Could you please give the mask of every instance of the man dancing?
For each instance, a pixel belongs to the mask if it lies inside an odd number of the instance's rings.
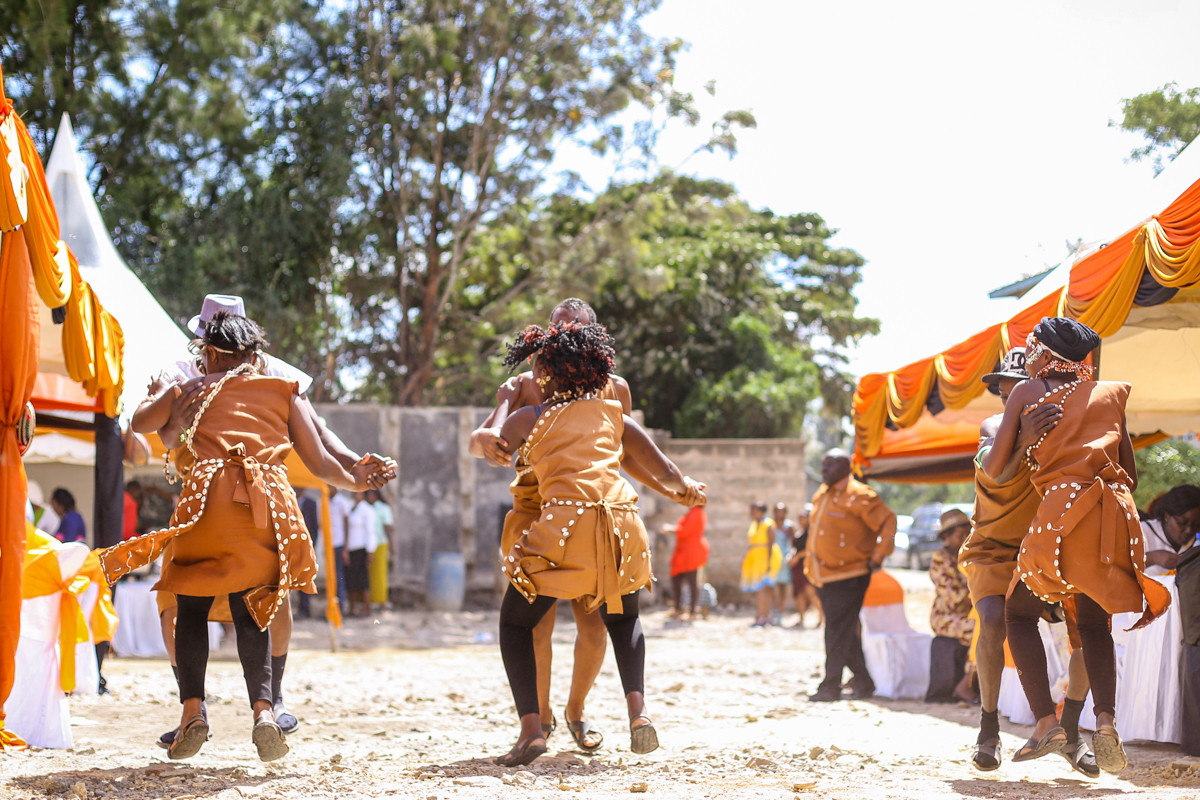
[[[1057,424],[1062,412],[1058,405],[1046,404],[1022,418],[1017,444],[1001,475],[993,480],[979,465],[990,447],[1003,415],[992,416],[982,424],[975,471],[976,497],[973,529],[960,552],[959,565],[967,578],[970,595],[980,620],[980,631],[976,651],[976,664],[980,690],[981,724],[971,764],[980,771],[995,771],[1001,763],[998,711],[998,701],[1004,664],[1005,618],[1005,598],[1017,567],[1019,549],[1042,500],[1030,481],[1031,472],[1025,458],[1026,449]],[[1060,752],[1076,770],[1092,778],[1100,774],[1095,757],[1079,735],[1078,720],[1090,687],[1075,626],[1068,613],[1068,629],[1073,649],[1069,665],[1069,683],[1061,721],[1069,742]],[[1006,403],[1012,390],[1028,377],[1025,370],[1025,349],[1018,346],[1005,355],[998,371],[984,376],[983,382]]]

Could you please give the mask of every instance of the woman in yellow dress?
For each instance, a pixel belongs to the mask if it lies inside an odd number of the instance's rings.
[[[741,590],[746,593],[755,593],[757,612],[753,627],[764,627],[769,624],[775,576],[782,568],[783,554],[776,542],[776,522],[767,515],[766,503],[756,502],[750,506],[751,524],[748,533],[749,548],[743,561],[741,579]]]
[[[606,386],[613,367],[611,341],[601,326],[574,322],[527,328],[510,347],[505,366],[515,366],[534,356],[533,375],[550,399],[536,406],[523,408],[506,419],[501,438],[535,477],[542,502],[539,515],[512,545],[501,568],[510,585],[501,604],[499,642],[521,726],[520,738],[510,752],[496,761],[505,767],[528,764],[547,750],[539,709],[534,628],[560,599],[582,600],[588,612],[599,610],[611,640],[627,703],[633,752],[643,754],[658,747],[657,733],[645,711],[644,690],[645,645],[639,617],[639,591],[652,581],[648,538],[637,508],[637,493],[619,473],[623,451],[645,468],[663,487],[702,503],[703,485],[684,477],[635,421],[624,414],[620,402],[595,396]]]

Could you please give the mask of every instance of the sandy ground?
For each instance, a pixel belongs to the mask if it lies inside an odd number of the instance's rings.
[[[195,759],[170,763],[152,741],[179,720],[171,673],[164,662],[118,658],[105,666],[113,696],[73,700],[76,748],[72,751],[37,750],[0,756],[0,798],[28,798],[59,794],[84,798],[329,798],[386,797],[449,800],[573,792],[585,797],[736,798],[1069,798],[1116,797],[1194,798],[1200,795],[1200,760],[1182,757],[1172,745],[1129,746],[1131,765],[1123,774],[1089,781],[1056,756],[980,775],[967,764],[978,709],[881,700],[809,705],[804,696],[819,683],[824,649],[819,631],[781,628],[751,629],[748,616],[723,613],[691,625],[677,624],[660,611],[646,615],[648,698],[663,747],[647,757],[630,753],[618,677],[611,656],[591,697],[590,710],[608,740],[595,758],[579,753],[562,727],[550,740],[551,752],[527,768],[500,769],[489,760],[507,750],[516,735],[515,718],[495,638],[496,613],[389,612],[374,620],[353,620],[339,634],[342,651],[330,654],[324,623],[299,622],[285,682],[290,708],[303,722],[286,759],[265,766],[255,758],[239,666],[227,641],[210,667],[208,704],[214,737]],[[561,616],[556,635],[555,700],[560,720],[569,673],[573,624]],[[920,628],[930,600],[920,575],[909,577],[910,620]],[[1030,729],[1005,725],[1006,755],[1024,741]]]

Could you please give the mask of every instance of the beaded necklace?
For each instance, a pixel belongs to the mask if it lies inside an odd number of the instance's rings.
[[[233,369],[228,371],[216,382],[206,394],[191,424],[180,436],[181,441],[195,460],[199,462],[199,457],[194,448],[193,441],[201,419],[211,403],[226,383],[232,378],[240,375],[260,372],[259,368],[253,363],[244,363]],[[169,484],[174,484],[180,480],[180,475],[172,476],[169,471],[170,463],[170,450],[164,456],[164,474]]]
[[[1064,383],[1046,392],[1032,407],[1040,406],[1056,394],[1065,390],[1060,399],[1062,403],[1078,388],[1082,381],[1078,379]],[[1034,453],[1042,443],[1050,431],[1043,432],[1038,440],[1026,449],[1025,460],[1029,467],[1036,471],[1039,467],[1034,458]],[[1044,374],[1045,369],[1038,374]]]

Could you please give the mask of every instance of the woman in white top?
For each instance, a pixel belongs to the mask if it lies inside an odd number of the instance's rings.
[[[1194,544],[1197,533],[1200,529],[1200,487],[1185,484],[1177,486],[1155,498],[1142,516],[1141,528],[1145,536],[1145,550],[1146,574],[1152,576],[1165,574],[1174,570],[1181,554]]]

